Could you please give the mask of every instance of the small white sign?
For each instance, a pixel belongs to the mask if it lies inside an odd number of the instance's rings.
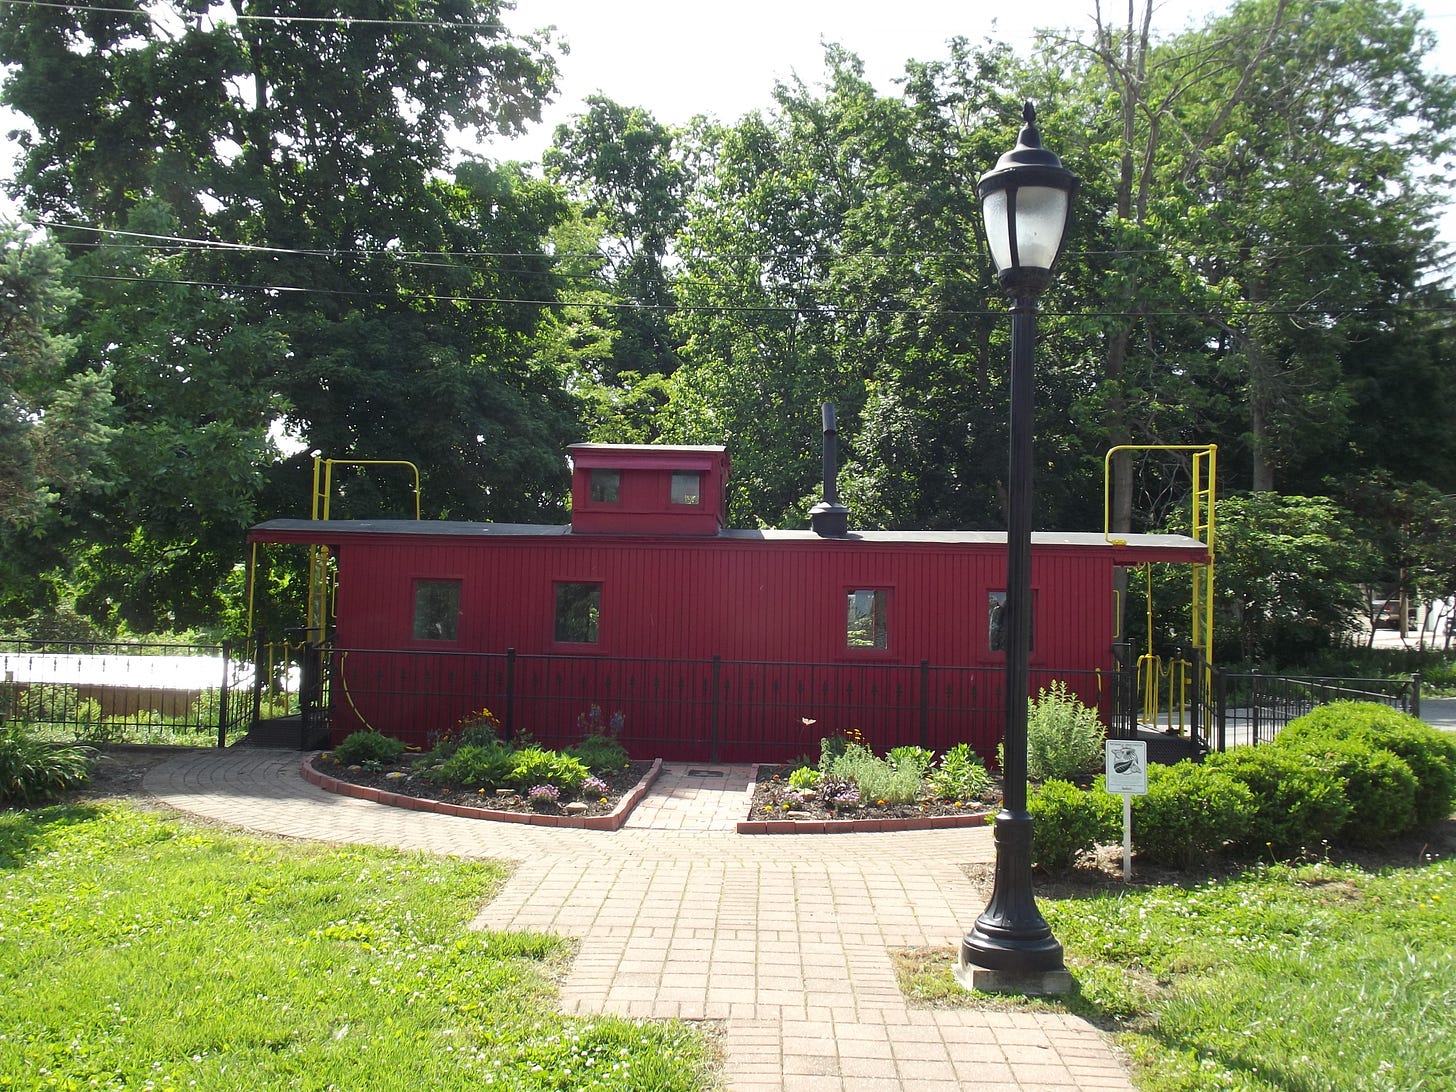
[[[1147,791],[1147,741],[1110,739],[1105,742],[1105,756],[1106,792],[1117,795],[1145,795]]]

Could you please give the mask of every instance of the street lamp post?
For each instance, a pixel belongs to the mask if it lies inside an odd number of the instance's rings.
[[[1062,993],[1072,985],[1063,962],[1063,950],[1036,905],[1032,885],[1032,820],[1027,808],[1027,733],[1031,623],[1031,538],[1033,458],[1033,352],[1038,298],[1047,286],[1061,247],[1078,181],[1040,141],[1033,104],[1027,102],[1018,143],[978,183],[988,241],[1001,287],[1011,298],[1010,426],[1007,515],[1007,576],[1005,605],[1005,690],[1003,806],[995,820],[996,861],[993,892],[988,905],[962,943],[957,977],[968,987],[998,992]]]

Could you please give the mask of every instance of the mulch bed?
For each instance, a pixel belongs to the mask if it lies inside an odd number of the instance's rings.
[[[445,787],[415,775],[408,762],[372,771],[360,766],[344,766],[321,754],[308,761],[309,779],[335,791],[350,791],[328,782],[358,787],[369,797],[399,806],[414,807],[425,801],[419,810],[443,810],[459,814],[481,813],[478,817],[565,824],[568,818],[595,826],[614,816],[619,824],[626,817],[618,808],[636,804],[629,796],[653,770],[654,762],[633,762],[607,780],[611,790],[603,797],[583,799],[587,810],[574,809],[569,816],[563,805],[539,811],[520,793]],[[737,825],[739,833],[824,833],[921,829],[982,824],[999,806],[1002,790],[998,779],[980,798],[947,802],[928,795],[912,804],[878,804],[870,800],[848,808],[830,809],[811,794],[800,803],[788,797],[790,767],[760,766],[747,817]]]
[[[941,800],[927,793],[913,803],[893,804],[865,801],[848,808],[828,808],[815,794],[790,796],[793,791],[787,782],[792,767],[760,766],[752,798],[749,817],[737,827],[740,833],[772,833],[894,830],[974,825],[986,822],[986,817],[999,809],[1003,789],[998,777],[981,797],[958,801]]]
[[[564,795],[559,805],[542,809],[533,807],[523,793],[490,791],[440,785],[416,775],[408,761],[376,770],[369,770],[359,766],[344,766],[323,755],[315,755],[308,763],[316,775],[375,790],[379,793],[516,815],[567,815],[564,805],[572,801]],[[631,763],[609,776],[597,775],[609,785],[608,793],[579,799],[587,809],[572,811],[576,816],[584,818],[606,817],[612,814],[626,795],[633,791],[653,767],[654,762],[640,761]]]

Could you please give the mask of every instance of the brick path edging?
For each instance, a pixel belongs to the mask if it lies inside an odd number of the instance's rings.
[[[535,813],[519,813],[427,799],[356,784],[324,774],[313,767],[311,754],[302,761],[301,772],[305,780],[329,792],[407,809],[475,819],[540,826],[607,831],[617,831],[626,821],[634,807],[645,795],[660,772],[662,760],[656,759],[638,783],[621,798],[610,814],[597,816],[566,816]]]
[[[748,835],[771,834],[820,834],[913,831],[959,828],[986,825],[994,813],[988,810],[958,815],[873,819],[809,820],[787,819],[739,821],[736,826],[737,833]]]

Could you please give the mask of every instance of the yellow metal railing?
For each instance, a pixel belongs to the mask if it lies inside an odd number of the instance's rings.
[[[1152,654],[1145,654],[1139,658],[1137,667],[1141,700],[1140,722],[1154,729],[1175,729],[1181,735],[1187,735],[1191,722],[1190,686],[1195,665],[1186,660],[1178,659],[1167,660]]]
[[[328,632],[328,623],[332,615],[332,594],[334,587],[331,551],[327,545],[318,544],[308,547],[309,573],[306,628],[321,637]],[[339,460],[314,457],[311,520],[329,520],[333,484],[333,470],[335,466],[405,466],[411,470],[414,482],[415,520],[421,519],[421,494],[419,469],[414,463],[404,460]]]

